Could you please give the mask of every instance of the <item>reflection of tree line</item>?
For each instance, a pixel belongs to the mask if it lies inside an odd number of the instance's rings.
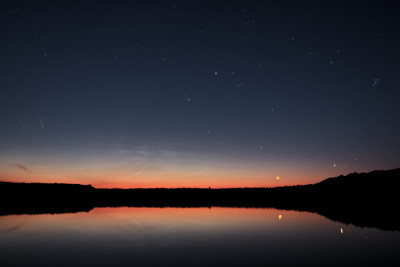
[[[397,193],[400,176],[400,169],[385,171],[377,171],[359,174],[355,173],[328,179],[316,184],[310,185],[273,188],[256,188],[208,189],[189,188],[167,189],[96,189],[89,185],[61,184],[40,184],[10,183],[0,182],[0,215],[15,214],[58,213],[89,211],[95,207],[141,206],[150,207],[209,207],[214,206],[237,207],[270,207],[274,208],[315,212],[334,220],[359,226],[374,227],[387,230],[400,230],[400,220],[393,216],[389,216],[397,210]]]

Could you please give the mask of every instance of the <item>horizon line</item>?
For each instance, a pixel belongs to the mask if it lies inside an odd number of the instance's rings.
[[[279,188],[290,187],[301,186],[314,185],[331,178],[345,177],[354,174],[367,174],[375,172],[384,171],[390,171],[400,169],[400,168],[395,168],[387,170],[375,170],[368,172],[352,172],[345,175],[341,174],[341,175],[334,177],[330,177],[323,179],[318,182],[314,183],[303,184],[289,185],[270,187],[264,186],[266,187],[245,187],[247,186],[239,187],[210,187],[212,186],[204,187],[162,187],[131,187],[127,188],[117,187],[106,188],[102,187],[95,187],[90,184],[68,183],[52,182],[54,183],[42,182],[20,182],[4,181],[0,181],[5,183],[24,184],[50,184],[71,185],[75,185],[88,186],[92,187],[96,189],[117,189],[121,190],[138,189],[205,189],[203,190],[212,189],[266,189]]]

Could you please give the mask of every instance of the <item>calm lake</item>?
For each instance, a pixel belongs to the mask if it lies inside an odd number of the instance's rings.
[[[96,208],[87,213],[30,215],[12,215],[0,217],[0,266],[75,266],[79,265],[106,266],[200,266],[264,266],[289,265],[340,266],[400,265],[400,232],[392,231],[384,231],[372,228],[361,228],[332,221],[314,213],[269,209],[239,208],[135,208],[123,207],[121,208]]]

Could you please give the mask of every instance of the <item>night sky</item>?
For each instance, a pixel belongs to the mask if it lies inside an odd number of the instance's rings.
[[[28,1],[0,1],[0,180],[24,182],[59,182],[91,184],[97,187],[221,187],[274,186],[311,183],[342,174],[400,167],[400,15],[395,2],[373,1],[344,2],[329,1]]]

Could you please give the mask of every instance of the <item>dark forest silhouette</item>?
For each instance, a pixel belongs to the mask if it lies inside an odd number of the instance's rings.
[[[62,213],[88,211],[96,207],[117,207],[121,206],[142,207],[211,207],[215,206],[228,207],[248,207],[271,208],[315,212],[332,220],[363,227],[374,227],[385,230],[393,230],[400,231],[400,219],[396,215],[398,207],[398,193],[400,181],[400,168],[386,171],[375,171],[367,173],[356,173],[327,179],[315,184],[269,188],[238,188],[216,189],[191,188],[123,189],[96,189],[90,185],[68,184],[20,183],[0,182],[0,215],[19,214]]]

